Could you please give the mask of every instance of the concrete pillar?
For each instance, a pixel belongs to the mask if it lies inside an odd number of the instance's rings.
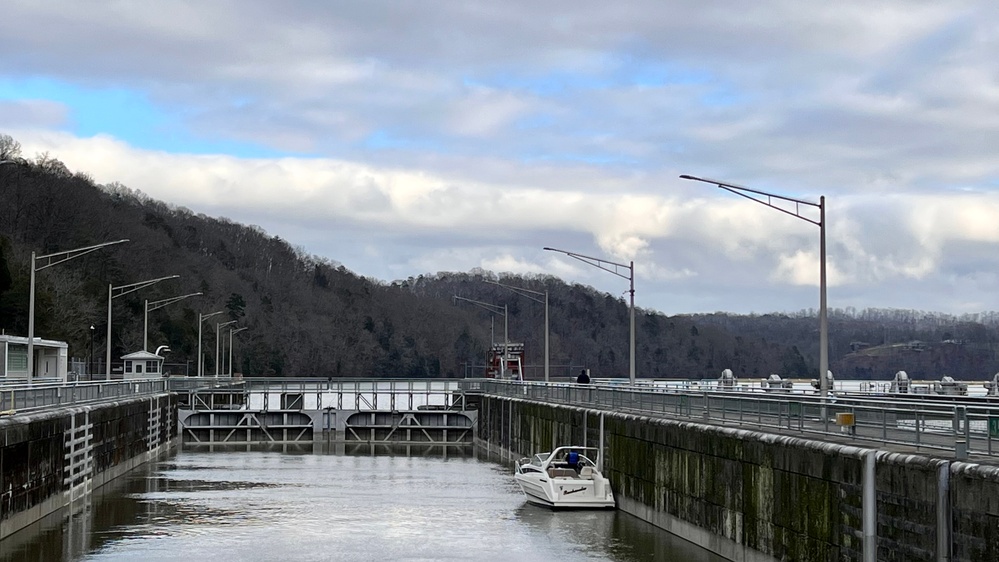
[[[877,451],[870,451],[865,455],[862,500],[863,555],[864,562],[877,562],[877,512],[876,489],[876,457]]]
[[[604,445],[604,413],[600,413],[599,418],[599,441],[598,448],[599,452],[598,457],[598,465],[597,470],[603,474]]]
[[[950,463],[944,461],[938,468],[937,529],[937,562],[949,562],[951,558],[952,531],[951,526],[952,521],[949,489]]]

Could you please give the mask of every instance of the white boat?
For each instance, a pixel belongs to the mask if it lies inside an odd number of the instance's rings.
[[[539,453],[530,458],[523,458],[516,463],[514,478],[521,488],[529,502],[552,508],[615,508],[615,499],[609,482],[598,469],[598,465],[591,458],[598,458],[599,451],[593,447],[566,446],[560,447],[549,453]]]

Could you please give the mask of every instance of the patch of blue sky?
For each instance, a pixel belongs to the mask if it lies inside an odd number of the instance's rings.
[[[557,122],[555,117],[549,114],[539,113],[518,118],[514,124],[515,128],[522,131],[540,129],[550,128],[556,125]]]
[[[68,121],[62,129],[77,136],[84,137],[106,134],[137,148],[178,153],[201,154],[225,154],[245,158],[281,157],[290,155],[259,144],[227,139],[214,139],[195,136],[183,126],[183,117],[151,102],[143,93],[123,88],[88,88],[47,78],[38,77],[25,79],[0,79],[0,100],[43,100],[58,103],[67,108]]]
[[[704,107],[730,107],[746,101],[748,97],[728,81],[710,71],[681,65],[623,57],[618,72],[621,76],[616,81],[623,84],[651,88],[663,88],[671,86],[694,86],[696,91],[705,91],[698,99]]]
[[[705,92],[699,98],[702,105],[713,107],[727,107],[746,101],[746,96],[727,80],[707,70],[672,64],[646,61],[645,62],[623,63],[619,71],[622,75],[619,82],[648,88],[678,86],[691,86],[693,90]]]
[[[730,107],[744,103],[748,101],[749,96],[744,93],[725,86],[719,86],[702,95],[699,99],[702,106],[714,108],[723,108]]]
[[[66,107],[69,113],[69,122],[65,124],[68,131],[81,136],[90,136],[101,133],[106,133],[125,140],[133,141],[140,140],[163,127],[170,121],[169,116],[151,104],[141,95],[125,89],[116,88],[104,89],[88,89],[45,78],[34,78],[26,80],[0,81],[0,99],[32,99],[56,102]]]
[[[615,84],[623,86],[659,87],[707,84],[714,82],[716,78],[708,71],[670,63],[635,57],[626,54],[618,56],[616,67],[612,74]]]

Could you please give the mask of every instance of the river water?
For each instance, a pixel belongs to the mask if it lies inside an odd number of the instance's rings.
[[[94,493],[90,499],[0,541],[0,562],[141,561],[253,562],[258,561],[537,561],[570,560],[718,562],[722,559],[620,511],[553,511],[527,504],[507,467],[477,458],[472,451],[459,456],[436,447],[419,454],[326,454],[271,451],[180,451],[171,457],[135,471]]]

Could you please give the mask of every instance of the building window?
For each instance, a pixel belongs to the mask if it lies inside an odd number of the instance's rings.
[[[125,364],[125,373],[132,373],[133,371],[133,365],[132,361],[126,361]]]
[[[7,372],[22,371],[27,371],[27,361],[28,355],[26,346],[16,346],[12,345],[8,347],[7,354]]]
[[[136,375],[137,374],[142,374],[143,370],[143,364],[140,362],[136,362],[134,366]]]
[[[158,371],[157,364],[158,362],[154,360],[150,360],[146,362],[146,369],[147,373],[155,373]]]

